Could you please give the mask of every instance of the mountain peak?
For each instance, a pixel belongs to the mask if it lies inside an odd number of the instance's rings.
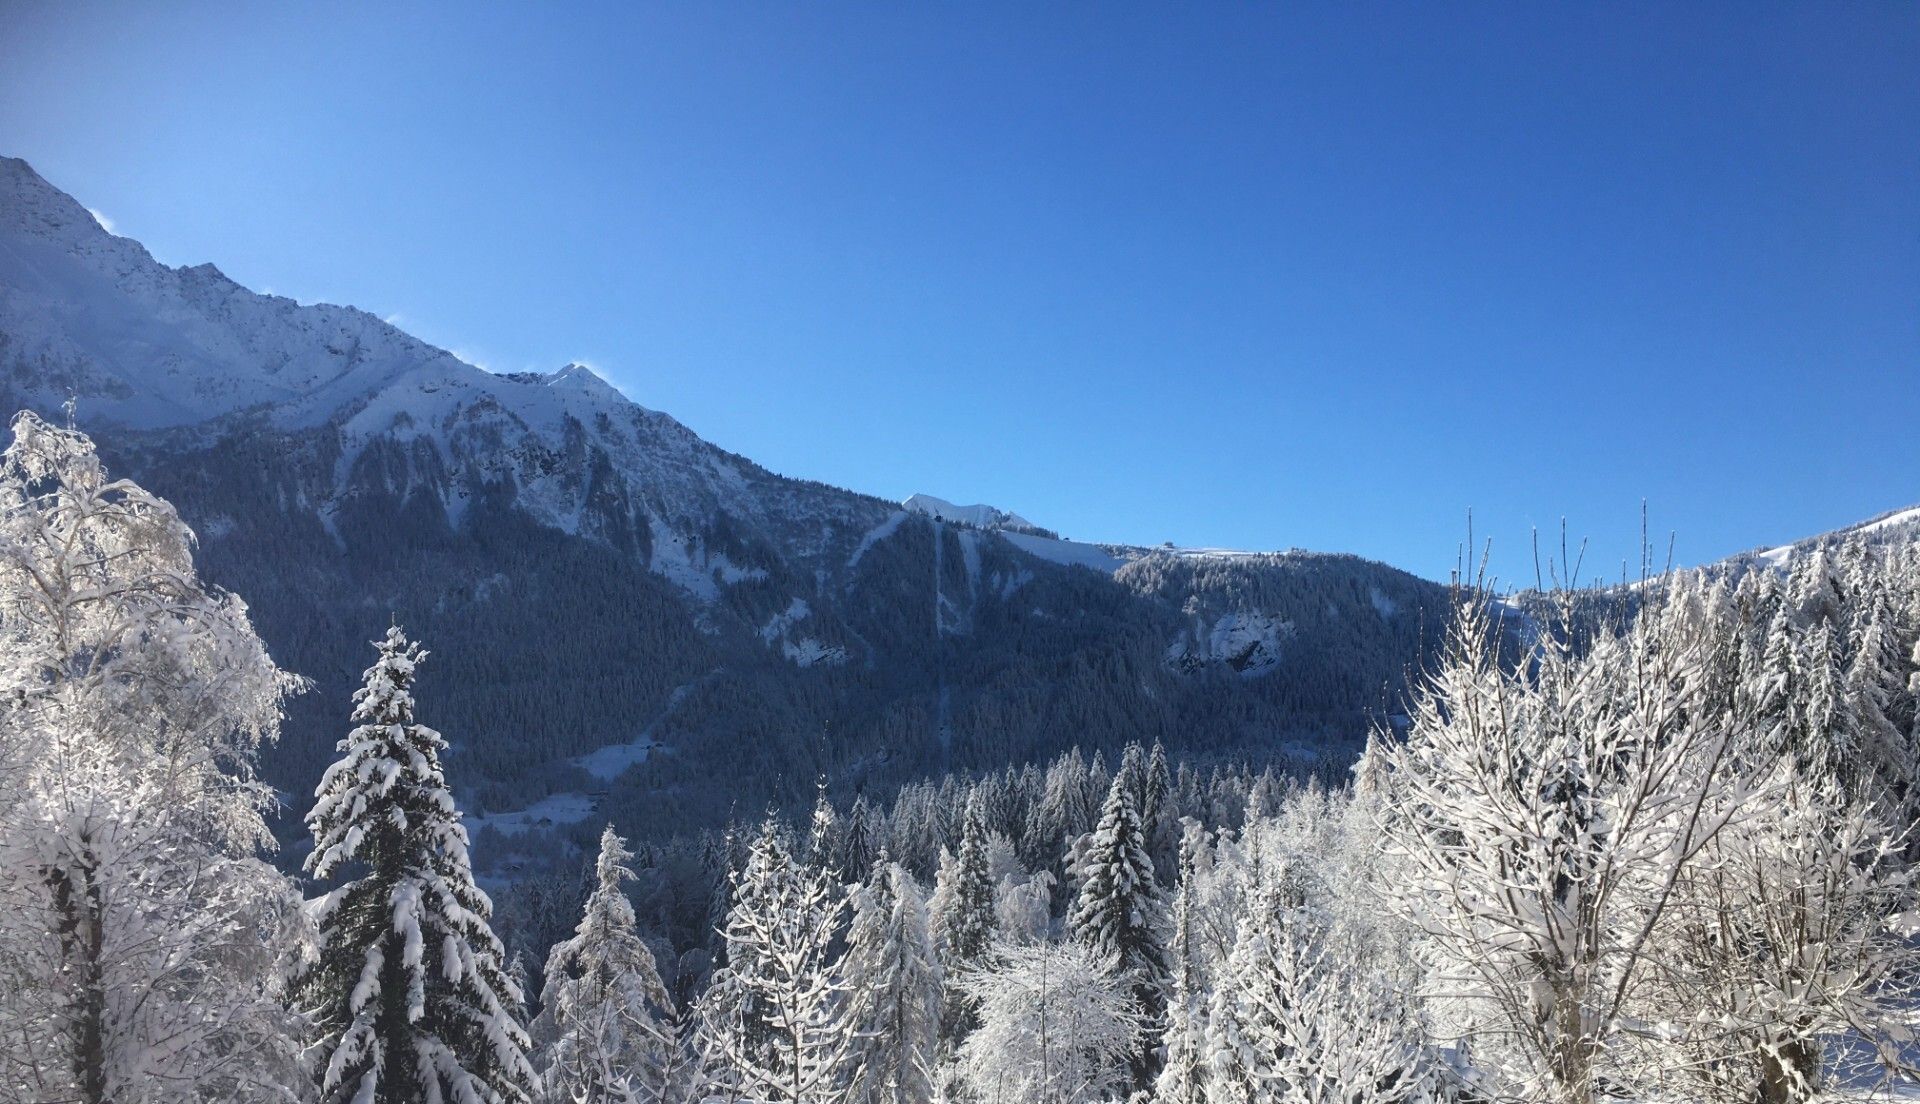
[[[109,240],[113,237],[82,204],[44,179],[24,159],[0,156],[0,228],[58,242],[68,246],[92,240]]]
[[[1039,526],[1015,513],[984,504],[962,506],[932,495],[914,494],[902,503],[903,508],[910,512],[981,529],[1023,532],[1045,532]]]

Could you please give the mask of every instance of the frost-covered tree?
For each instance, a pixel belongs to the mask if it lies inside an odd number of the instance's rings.
[[[472,880],[467,836],[439,763],[446,742],[435,730],[414,721],[411,687],[424,651],[396,626],[388,631],[355,699],[355,728],[337,746],[342,756],[323,775],[307,822],[315,842],[306,867],[315,879],[348,878],[312,905],[319,932],[318,959],[300,980],[303,1002],[319,1033],[319,1081],[324,1100],[363,1104],[441,1099],[463,1104],[519,1104],[530,1099],[535,1075],[527,1056],[530,1041],[520,1020],[523,997],[506,973],[504,950],[490,927],[491,902]]]
[[[943,979],[929,930],[924,893],[903,867],[883,858],[854,896],[854,915],[842,974],[848,990],[852,1077],[847,1104],[928,1104],[934,1097],[933,1073],[939,1039]]]
[[[1082,943],[997,946],[990,958],[991,965],[958,980],[978,1006],[981,1026],[959,1047],[956,1064],[963,1084],[975,1099],[1013,1104],[1078,1104],[1110,1098],[1122,1092],[1130,1082],[1130,1060],[1141,1047],[1142,1025],[1132,999],[1114,979],[1109,965]]]
[[[559,1104],[587,1101],[623,1104],[660,1101],[666,1095],[675,1046],[672,1002],[660,979],[654,956],[640,936],[623,885],[634,877],[626,844],[609,825],[604,829],[595,869],[596,882],[574,936],[554,945],[547,959],[541,1013],[532,1026],[532,1036],[542,1049],[541,1090],[544,1100]]]
[[[1114,780],[1082,863],[1084,880],[1069,920],[1070,934],[1093,949],[1097,957],[1112,964],[1118,978],[1129,989],[1144,1022],[1157,1031],[1165,1012],[1168,969],[1164,939],[1165,907],[1136,808],[1134,791],[1124,772]],[[1135,1087],[1145,1087],[1154,1072],[1151,1052],[1144,1048],[1134,1059]]]
[[[1709,849],[1686,870],[1666,937],[1673,946],[1644,1002],[1644,1014],[1672,1025],[1655,1036],[1654,1058],[1694,1100],[1793,1104],[1811,1100],[1828,1087],[1830,1061],[1900,1070],[1907,1064],[1892,1043],[1905,1036],[1920,962],[1909,919],[1919,902],[1913,869],[1900,855],[1903,836],[1866,797],[1848,797],[1831,768],[1781,761],[1770,771],[1767,816],[1742,819],[1718,835]]]
[[[277,735],[282,698],[295,684],[271,662],[238,598],[202,586],[191,562],[193,535],[168,504],[128,481],[109,479],[88,437],[24,412],[13,421],[14,440],[0,457],[0,1101],[163,1102],[293,1097],[298,1086],[297,1027],[284,1012],[277,983],[286,952],[299,946],[302,918],[292,885],[253,855],[272,843],[261,815],[271,795],[252,775],[256,748]]]
[[[1273,1031],[1258,1041],[1264,1060],[1260,1073],[1278,1088],[1278,1098],[1290,1104],[1435,1104],[1444,1097],[1440,1069],[1426,1043],[1425,1032],[1405,991],[1336,957],[1303,909],[1279,917],[1263,934],[1264,945],[1252,961],[1266,977],[1232,979],[1250,999],[1272,1002],[1254,1020]]]
[[[1701,709],[1698,644],[1644,616],[1623,632],[1603,631],[1581,640],[1571,616],[1549,629],[1518,673],[1498,660],[1486,607],[1470,601],[1404,742],[1383,741],[1374,749],[1386,756],[1385,836],[1406,874],[1393,888],[1408,919],[1422,930],[1438,970],[1435,987],[1469,995],[1463,1013],[1482,1040],[1475,1058],[1528,1098],[1556,1104],[1589,1104],[1608,1079],[1617,1084],[1633,1071],[1607,1066],[1649,959],[1666,951],[1656,936],[1683,868],[1751,803],[1728,792],[1730,735]]]
[[[745,863],[733,879],[734,897],[724,931],[727,960],[702,1000],[699,1046],[707,1097],[814,1104],[842,1099],[854,1038],[846,1015],[846,987],[837,975],[833,949],[845,904],[834,874],[796,859],[777,822],[769,817],[750,846]]]
[[[1188,822],[1181,843],[1177,885],[1171,908],[1171,935],[1168,948],[1170,965],[1162,1067],[1155,1081],[1155,1097],[1164,1104],[1201,1104],[1205,1097],[1206,1009],[1207,988],[1204,973],[1204,942],[1198,929],[1199,857],[1206,844],[1204,830],[1196,823]]]

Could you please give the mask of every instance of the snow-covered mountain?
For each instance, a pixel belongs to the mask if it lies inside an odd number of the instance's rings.
[[[1798,558],[1816,549],[1843,540],[1858,538],[1874,543],[1912,541],[1920,538],[1920,505],[1891,511],[1852,525],[1780,546],[1759,549],[1731,557],[1717,566],[1732,568],[1748,568],[1762,566],[1786,568]]]
[[[454,740],[457,776],[481,809],[598,809],[641,831],[713,821],[733,804],[803,794],[821,774],[841,786],[885,785],[931,770],[991,766],[1085,745],[1161,739],[1190,754],[1320,746],[1343,753],[1436,636],[1445,616],[1441,587],[1355,557],[1099,545],[1070,541],[1009,511],[917,495],[902,504],[770,472],[629,399],[580,364],[549,373],[489,374],[360,310],[252,293],[208,266],[166,267],[17,160],[0,158],[0,402],[54,413],[69,402],[115,466],[175,501],[200,534],[206,573],[247,597],[278,659],[316,680],[266,769],[290,793],[308,789],[346,716],[348,691],[375,632],[397,615],[436,652],[421,681],[422,710]]]
[[[960,506],[935,496],[919,493],[911,496],[903,502],[903,508],[913,513],[980,529],[1032,533],[1052,537],[1057,535],[1036,525],[1017,514],[991,506],[979,504]]]

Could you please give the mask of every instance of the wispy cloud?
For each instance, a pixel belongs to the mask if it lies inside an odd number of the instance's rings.
[[[454,348],[447,350],[456,358],[468,364],[489,372],[494,371],[484,358],[472,351],[458,348]]]
[[[115,234],[116,230],[114,221],[98,209],[88,208],[88,212],[104,230],[111,234]]]

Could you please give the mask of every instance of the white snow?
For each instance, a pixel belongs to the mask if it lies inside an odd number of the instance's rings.
[[[803,598],[794,597],[784,611],[773,615],[759,631],[760,638],[771,647],[777,643],[784,658],[803,668],[818,665],[838,666],[846,662],[848,652],[841,646],[828,644],[809,636],[791,636],[793,628],[811,615],[810,605]]]
[[[586,755],[575,757],[571,761],[602,781],[612,781],[634,766],[647,760],[654,751],[661,747],[649,737],[625,743],[604,746]]]
[[[805,668],[819,665],[836,666],[843,665],[848,658],[846,650],[842,646],[826,644],[812,637],[802,637],[795,639],[782,641],[781,648],[783,656],[797,666]]]
[[[698,679],[678,686],[669,695],[660,715],[650,722],[631,741],[603,746],[593,752],[573,758],[571,762],[583,768],[595,777],[605,781],[616,779],[629,768],[647,759],[655,750],[666,751],[665,746],[657,742],[655,735],[662,723],[675,712],[693,690],[717,677],[722,671],[717,669]]]
[[[1039,527],[1017,514],[984,504],[961,506],[935,496],[915,493],[901,504],[908,511],[980,529],[1006,529],[1011,528],[1034,529]]]
[[[595,801],[585,793],[567,792],[552,795],[521,810],[481,815],[466,815],[462,818],[470,834],[484,827],[491,827],[506,834],[517,834],[548,824],[579,823],[594,814]]]
[[[773,615],[760,630],[761,639],[769,644],[785,636],[791,627],[811,614],[810,606],[803,598],[793,597],[785,611]]]
[[[911,514],[903,509],[892,514],[883,522],[865,534],[847,561],[847,568],[853,569],[873,545],[890,537]]]
[[[1127,562],[1102,546],[1042,537],[1031,534],[1003,531],[1000,535],[1023,551],[1038,558],[1057,564],[1086,567],[1110,574]]]
[[[1278,665],[1283,655],[1282,642],[1294,632],[1292,624],[1269,615],[1256,612],[1238,612],[1220,615],[1209,625],[1198,619],[1192,628],[1170,644],[1166,652],[1166,663],[1177,670],[1190,670],[1207,663],[1226,663],[1246,679],[1268,673]]]
[[[1368,597],[1371,604],[1376,611],[1383,618],[1391,618],[1397,611],[1397,605],[1394,601],[1375,586],[1368,586]]]
[[[1864,523],[1847,527],[1828,534],[1801,540],[1791,544],[1762,550],[1753,554],[1754,558],[1776,568],[1785,568],[1801,553],[1832,537],[1857,534],[1871,534],[1911,525],[1920,528],[1920,506],[1894,511]]]

